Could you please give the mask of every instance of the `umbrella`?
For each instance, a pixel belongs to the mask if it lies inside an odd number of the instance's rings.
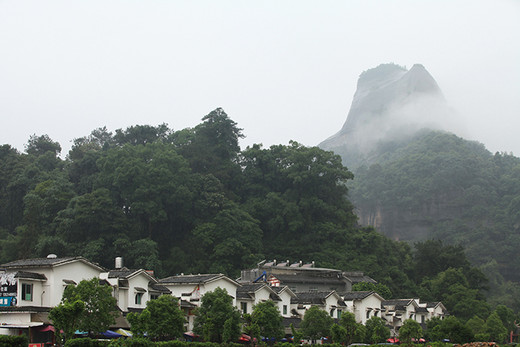
[[[115,332],[122,335],[123,336],[127,337],[131,337],[133,336],[131,332],[121,328],[115,331]]]
[[[113,331],[109,330],[108,330],[102,333],[102,335],[109,338],[115,338],[122,337],[122,335]]]
[[[243,334],[239,337],[239,341],[242,342],[247,342],[251,341],[251,337],[249,335]]]

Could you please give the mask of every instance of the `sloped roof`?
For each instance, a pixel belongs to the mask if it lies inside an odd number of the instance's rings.
[[[108,273],[108,278],[124,278],[124,279],[128,278],[137,273],[141,269],[129,269],[125,267],[122,267],[124,268],[110,270]]]
[[[167,277],[159,280],[160,283],[165,284],[202,284],[214,281],[222,278],[227,280],[239,286],[240,284],[222,274],[199,274],[197,275],[179,275]]]
[[[310,304],[320,305],[325,304],[325,300],[335,291],[330,291],[322,292],[324,291],[318,292],[320,291],[316,292],[302,292],[296,293],[297,297],[291,300],[291,303]]]
[[[370,291],[353,291],[351,292],[342,293],[340,294],[343,298],[343,299],[348,301],[351,300],[361,300],[376,292]]]
[[[80,261],[87,264],[97,268],[102,271],[104,270],[102,267],[89,261],[83,257],[63,257],[61,258],[37,258],[16,260],[11,262],[5,263],[0,265],[0,268],[7,268],[5,269],[14,268],[22,268],[45,267],[50,267],[57,266],[75,261]]]
[[[154,291],[169,294],[171,294],[171,292],[169,289],[162,285],[155,283],[149,283],[149,289],[150,291]]]
[[[237,289],[237,293],[253,293],[263,287],[268,287],[267,284],[263,283],[251,283],[247,284],[242,284],[242,286]]]
[[[46,276],[42,274],[30,272],[21,271],[17,271],[15,275],[15,278],[30,279],[43,280],[47,280]]]

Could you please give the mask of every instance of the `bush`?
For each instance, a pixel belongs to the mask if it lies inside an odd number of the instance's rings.
[[[111,341],[108,346],[111,347],[148,347],[157,346],[158,344],[151,341],[145,338],[133,338],[129,339],[119,339]]]
[[[0,347],[26,347],[28,344],[28,339],[26,335],[18,336],[4,335],[0,335]]]
[[[78,338],[74,339],[66,340],[65,347],[104,347],[109,346],[110,342],[111,341],[101,341],[88,338]]]

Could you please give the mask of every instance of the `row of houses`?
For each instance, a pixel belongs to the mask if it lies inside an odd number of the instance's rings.
[[[353,312],[358,322],[362,323],[374,316],[381,317],[395,333],[403,321],[410,318],[422,323],[433,317],[444,317],[447,313],[442,303],[423,303],[418,299],[386,300],[374,292],[351,292],[352,285],[359,282],[376,282],[359,272],[344,272],[333,269],[317,268],[313,263],[261,262],[257,268],[242,271],[240,279],[232,279],[222,274],[183,274],[157,279],[152,272],[142,269],[129,269],[123,266],[122,258],[116,258],[114,269],[108,270],[82,257],[59,258],[53,254],[45,258],[19,260],[0,265],[0,334],[29,334],[31,340],[37,340],[41,334],[48,332],[52,323],[48,318],[49,310],[60,303],[65,288],[69,285],[74,285],[85,279],[99,278],[100,282],[110,286],[121,313],[113,328],[130,328],[125,318],[127,313],[143,311],[148,301],[165,294],[170,294],[180,299],[180,305],[186,316],[186,330],[191,330],[194,324],[195,310],[201,303],[202,295],[219,287],[225,289],[233,298],[234,305],[243,313],[251,313],[255,304],[268,300],[276,303],[287,327],[292,323],[296,328],[307,310],[312,306],[317,306],[329,313],[334,318],[340,318],[343,312]]]

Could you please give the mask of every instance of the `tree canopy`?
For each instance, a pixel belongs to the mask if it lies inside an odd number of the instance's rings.
[[[233,298],[229,295],[225,289],[218,287],[213,291],[205,293],[201,299],[201,305],[197,310],[194,325],[194,332],[204,337],[206,341],[216,342],[220,343],[225,342],[236,341],[240,334],[240,313],[233,304]]]

